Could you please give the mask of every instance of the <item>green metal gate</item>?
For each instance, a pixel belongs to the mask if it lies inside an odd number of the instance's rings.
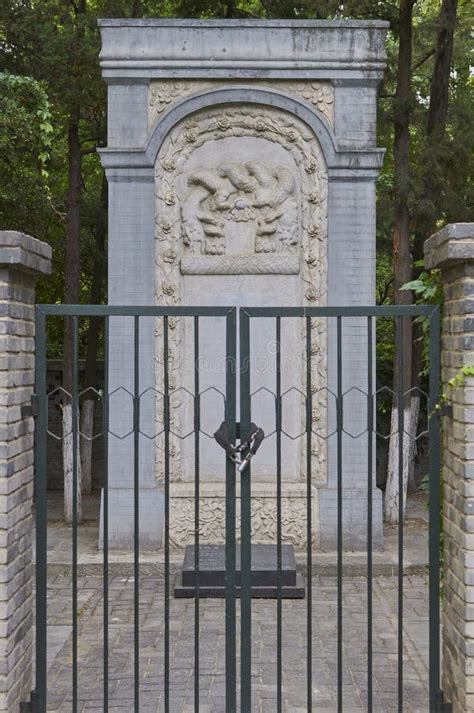
[[[282,580],[282,451],[283,447],[282,334],[287,320],[297,320],[302,329],[306,387],[300,392],[304,402],[305,428],[301,436],[306,452],[306,552],[301,567],[305,571],[306,643],[300,659],[306,673],[306,710],[314,711],[314,659],[312,508],[311,492],[313,477],[311,459],[313,392],[311,380],[313,351],[312,320],[325,320],[333,331],[335,346],[329,356],[335,376],[334,395],[336,427],[333,433],[322,437],[335,439],[337,458],[337,615],[336,626],[337,658],[334,664],[334,687],[337,711],[349,711],[344,702],[343,543],[344,478],[343,465],[344,402],[343,381],[346,355],[342,346],[346,321],[356,319],[367,341],[365,435],[367,439],[367,507],[366,540],[367,625],[366,637],[367,711],[380,710],[373,688],[373,588],[372,497],[376,432],[376,367],[374,349],[377,319],[393,320],[401,336],[403,320],[424,319],[429,328],[429,371],[428,418],[429,444],[429,690],[425,706],[432,712],[449,710],[440,690],[440,501],[439,412],[439,310],[430,306],[233,308],[229,307],[150,307],[39,305],[36,311],[36,397],[35,476],[36,519],[36,681],[30,709],[38,713],[48,711],[48,601],[47,482],[48,395],[46,368],[48,319],[69,320],[72,336],[72,435],[73,519],[71,533],[72,581],[71,616],[72,623],[70,700],[72,713],[83,710],[79,680],[78,525],[76,515],[76,497],[80,390],[78,365],[81,320],[93,317],[103,320],[105,376],[102,393],[105,452],[110,434],[109,351],[109,328],[111,320],[125,317],[133,322],[133,422],[134,543],[133,652],[134,662],[133,711],[152,710],[141,703],[140,662],[140,582],[143,575],[140,570],[139,446],[140,442],[140,330],[144,319],[151,318],[160,323],[162,355],[164,466],[164,544],[163,675],[160,702],[153,710],[177,713],[171,677],[174,665],[170,644],[170,599],[173,581],[170,563],[170,390],[170,319],[188,323],[193,335],[193,368],[194,510],[195,582],[193,659],[194,663],[194,711],[200,710],[202,608],[207,605],[199,593],[200,539],[200,465],[202,421],[200,330],[205,319],[222,319],[225,344],[225,388],[212,387],[223,396],[223,416],[231,442],[249,432],[252,419],[252,397],[261,385],[252,361],[252,325],[262,321],[273,330],[272,366],[274,417],[276,505],[277,593],[275,606],[277,638],[274,684],[275,713],[287,710],[283,693],[284,646]],[[252,469],[250,464],[240,473],[241,569],[240,588],[236,581],[236,525],[237,475],[234,461],[222,454],[222,468],[225,473],[225,709],[221,713],[249,713],[256,710],[252,697],[252,604],[251,533]],[[103,630],[96,633],[103,646],[101,710],[107,711],[115,705],[110,695],[108,498],[109,476],[106,462],[103,495],[103,553],[102,576]],[[398,530],[398,646],[396,707],[399,712],[411,703],[404,699],[403,629],[404,625],[404,525]],[[403,483],[403,457],[404,409],[399,409],[399,480]],[[403,361],[396,397],[401,404],[408,389],[403,383]]]

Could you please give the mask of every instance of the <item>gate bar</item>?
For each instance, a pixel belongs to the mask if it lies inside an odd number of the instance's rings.
[[[225,585],[225,637],[226,645],[225,649],[226,683],[226,713],[237,713],[237,694],[236,651],[236,599],[235,580],[236,558],[236,534],[235,530],[236,514],[236,485],[235,481],[236,469],[233,461],[226,457],[226,545],[225,552],[226,562]],[[226,385],[225,418],[227,430],[232,443],[236,443],[236,387],[237,367],[236,360],[237,356],[236,345],[236,309],[232,308],[226,315]]]
[[[134,451],[134,472],[133,476],[134,484],[134,707],[135,713],[139,713],[140,699],[140,628],[139,605],[139,531],[139,447],[140,402],[139,387],[139,315],[134,315],[134,376],[133,409]]]
[[[398,390],[396,396],[398,410],[398,485],[399,489],[398,510],[398,712],[402,713],[403,707],[403,589],[404,532],[403,528],[404,510],[404,473],[403,442],[405,399],[404,394],[404,321],[403,316],[399,315],[396,319],[396,340],[398,344]]]
[[[169,391],[169,349],[168,316],[166,313],[163,318],[163,327],[164,331],[163,342],[164,386],[164,463],[165,489],[165,566],[164,589],[164,683],[164,693],[165,713],[169,713],[170,698],[169,681],[170,655],[170,635],[169,630],[170,626],[169,597],[170,570],[169,553],[170,500],[169,484],[170,476],[170,414]]]
[[[312,470],[311,453],[312,431],[312,386],[311,363],[311,318],[306,316],[306,415],[306,486],[307,512],[306,517],[307,535],[307,703],[308,713],[312,711],[312,607]]]
[[[251,564],[251,463],[241,474],[241,709],[242,713],[251,713]],[[243,439],[250,429],[251,418],[250,365],[249,361],[250,351],[250,324],[248,314],[241,311],[240,316],[240,351],[241,355],[240,382],[240,422],[241,436]]]
[[[372,527],[373,503],[373,440],[374,422],[373,383],[374,379],[373,368],[373,352],[374,348],[373,317],[369,316],[367,320],[368,371],[367,376],[368,385],[367,394],[367,419],[368,453],[367,494],[367,511],[368,515],[367,530],[367,652],[367,673],[368,713],[372,713],[373,707],[373,662],[372,658],[373,640],[372,622],[373,612],[372,553],[373,541]]]
[[[440,692],[440,601],[439,597],[440,585],[440,551],[439,547],[440,533],[440,417],[437,408],[440,396],[440,310],[438,306],[431,314],[429,322],[430,337],[429,358],[429,417],[428,424],[430,448],[429,453],[429,490],[430,496],[429,519],[429,676],[430,706],[434,711]]]
[[[143,305],[139,306],[101,305],[65,304],[38,304],[35,309],[45,315],[57,316],[98,317],[112,316],[125,317],[168,317],[172,316],[179,317],[191,317],[195,316],[210,317],[227,317],[234,308],[224,307],[206,307],[160,306]]]
[[[401,311],[399,305],[371,305],[367,306],[352,306],[298,307],[244,307],[240,308],[240,315],[244,314],[251,318],[272,318],[278,315],[282,317],[332,317],[336,318],[355,317],[395,317],[399,316]],[[403,305],[403,315],[417,317],[422,316],[426,316],[430,317],[435,309],[432,305]]]
[[[194,465],[195,488],[194,535],[194,565],[195,571],[194,614],[194,705],[195,713],[199,713],[199,638],[200,616],[200,604],[199,600],[200,592],[199,584],[200,548],[199,528],[200,512],[199,502],[200,494],[200,485],[199,481],[200,469],[200,385],[199,362],[199,316],[194,316],[194,327],[194,447],[194,456],[195,460]]]
[[[35,342],[36,348],[35,385],[38,407],[35,434],[35,485],[36,507],[36,648],[36,663],[34,705],[36,713],[45,713],[47,697],[47,465],[46,461],[47,435],[47,390],[46,367],[46,317],[44,312],[36,307],[35,314]]]
[[[103,520],[103,640],[104,653],[103,670],[103,687],[104,713],[108,713],[109,703],[109,583],[108,523],[109,511],[108,494],[108,440],[109,418],[109,378],[108,374],[109,356],[109,317],[105,315],[104,330],[104,370],[103,415],[104,456]]]
[[[78,630],[77,621],[78,599],[77,557],[78,551],[77,513],[78,497],[78,485],[78,411],[79,407],[78,398],[78,329],[77,316],[72,316],[72,446],[73,450],[72,457],[72,574],[72,666],[73,703],[72,708],[73,713],[77,713],[78,701]]]
[[[342,317],[338,314],[337,319],[337,669],[338,691],[338,713],[343,713],[343,674],[342,670],[343,660],[343,619],[342,612],[343,600],[342,591],[343,583],[342,556],[343,538],[343,498],[342,487],[343,483],[342,472],[342,441],[343,419],[342,374]]]
[[[282,432],[281,369],[281,316],[276,316],[276,396],[275,400],[276,410],[276,417],[275,421],[276,429],[276,458],[277,502],[277,713],[282,713],[282,597],[281,584],[282,566],[282,538],[281,519],[282,515],[281,504],[282,489],[281,485],[282,477],[282,456],[281,452]]]

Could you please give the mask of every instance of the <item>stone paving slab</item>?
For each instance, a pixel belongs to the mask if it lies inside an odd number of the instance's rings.
[[[405,536],[404,589],[404,711],[415,713],[428,712],[428,643],[427,508],[421,497],[409,500]],[[48,547],[48,711],[61,713],[72,712],[72,625],[71,530],[61,523],[61,495],[53,496],[49,504]],[[103,712],[103,553],[98,550],[97,499],[92,497],[85,505],[85,524],[79,528],[78,600],[79,712]],[[373,680],[374,712],[397,711],[397,612],[398,528],[385,528],[385,552],[374,552]],[[110,711],[132,713],[134,680],[133,552],[110,552],[109,576],[109,681]],[[313,712],[330,713],[337,711],[337,586],[335,553],[313,553]],[[163,552],[140,552],[140,713],[163,713],[164,614]],[[344,615],[343,713],[367,711],[367,604],[366,553],[344,553],[343,611]],[[225,713],[225,670],[224,600],[200,601],[200,713]],[[171,694],[170,713],[189,713],[194,710],[194,600],[177,600],[170,597]],[[253,713],[276,713],[276,601],[252,600]],[[306,653],[307,601],[283,601],[283,687],[284,713],[306,713]],[[170,558],[171,581],[170,594],[180,574],[184,553],[172,550]],[[297,554],[297,568],[306,582],[305,556]]]
[[[404,576],[404,712],[428,712],[428,579],[425,574]],[[79,577],[78,655],[79,659],[79,711],[103,711],[103,610],[102,577]],[[109,678],[110,711],[133,712],[134,577],[110,577],[109,618],[110,643]],[[313,710],[322,713],[337,711],[336,663],[337,659],[337,581],[335,577],[315,576],[313,580]],[[159,576],[140,576],[140,712],[163,712],[164,612],[163,578]],[[48,711],[60,713],[72,712],[71,605],[72,581],[69,575],[49,576],[48,589],[49,664],[48,669]],[[367,711],[367,580],[362,577],[345,577],[343,587],[344,628],[343,709],[345,713]],[[374,611],[373,621],[374,711],[397,711],[397,578],[380,576],[373,579]],[[200,601],[200,713],[225,713],[225,671],[224,601],[216,600]],[[177,600],[170,598],[170,634],[171,668],[170,673],[171,713],[188,713],[194,709],[194,600]],[[276,601],[252,600],[253,713],[276,713]],[[285,713],[306,713],[306,645],[307,601],[283,601],[283,696]]]

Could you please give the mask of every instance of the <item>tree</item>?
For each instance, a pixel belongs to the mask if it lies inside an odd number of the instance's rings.
[[[47,207],[49,197],[47,179],[53,132],[53,118],[47,93],[43,84],[30,77],[14,75],[6,71],[0,74],[0,174],[2,178],[0,186],[0,224],[14,228],[18,225],[29,226],[31,231],[37,226],[40,217],[40,224],[46,221]],[[28,196],[28,205],[25,204],[24,196]]]
[[[419,209],[416,216],[416,228],[414,249],[416,261],[422,259],[424,242],[436,228],[436,223],[442,208],[445,174],[443,169],[445,164],[445,154],[449,152],[445,132],[447,124],[454,39],[457,11],[457,0],[443,0],[439,14],[434,63],[430,86],[429,106],[426,121],[426,132],[423,153],[421,188],[418,198]]]
[[[394,105],[394,211],[393,246],[394,294],[395,304],[403,305],[411,303],[411,293],[400,288],[411,279],[410,218],[409,211],[410,179],[410,120],[412,100],[412,33],[414,0],[400,0],[397,87]],[[407,318],[402,318],[397,324],[396,332],[397,338],[393,370],[393,396],[387,481],[385,495],[385,518],[390,523],[398,522],[399,514],[399,437],[399,410],[403,409],[405,419],[412,420],[411,400],[409,396],[400,398],[401,392],[406,392],[411,387],[411,321]],[[405,480],[403,484],[403,502],[406,497],[406,481],[408,474],[408,461],[411,444],[409,438],[404,438],[403,471]],[[405,420],[405,427],[410,426]]]

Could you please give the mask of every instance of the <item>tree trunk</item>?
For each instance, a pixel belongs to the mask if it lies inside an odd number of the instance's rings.
[[[98,348],[101,320],[97,317],[90,317],[88,327],[84,395],[81,412],[81,451],[82,485],[83,493],[91,494],[92,489],[92,446],[94,413],[96,397],[97,379],[97,364]],[[90,299],[91,304],[101,304],[106,276],[106,243],[108,191],[108,184],[103,173],[101,188],[100,210],[98,223],[96,227],[95,238],[95,250]]]
[[[453,52],[454,36],[457,14],[457,0],[443,0],[439,16],[437,40],[434,67],[430,88],[430,101],[427,125],[427,135],[431,136],[438,131],[445,129],[447,117],[449,100],[449,84]]]
[[[418,443],[417,439],[419,415],[420,413],[420,397],[418,392],[413,392],[410,400],[409,417],[408,427],[406,427],[406,437],[410,445],[407,466],[407,483],[408,493],[415,493],[418,489],[415,478],[415,462],[418,449],[417,445]]]
[[[433,210],[443,191],[442,180],[442,173],[431,158],[437,154],[436,148],[443,143],[447,119],[449,99],[449,85],[452,60],[454,35],[457,13],[457,0],[443,0],[440,11],[434,65],[430,88],[430,99],[426,130],[426,155],[421,204],[433,203],[433,209],[424,211],[416,229],[414,245],[414,261],[422,261],[424,242],[436,228],[434,217],[440,210]],[[423,335],[420,325],[417,324],[412,342],[412,385],[414,389],[419,388],[422,365]],[[409,462],[408,488],[410,492],[417,487],[414,481],[414,464],[416,453],[416,441]],[[418,418],[412,423],[414,439],[418,428]],[[423,268],[415,266],[413,277],[418,277]],[[419,392],[413,391],[418,397],[418,413],[419,411]]]
[[[80,51],[83,38],[83,28],[80,16],[86,13],[86,0],[78,0],[75,36],[71,51],[71,81],[75,90],[70,105],[68,120],[68,180],[66,214],[65,279],[65,288],[64,303],[75,304],[79,303],[80,281],[80,209],[81,187],[81,157],[79,132],[80,116],[80,103],[78,97],[81,82]],[[66,525],[72,523],[72,466],[72,395],[74,375],[73,370],[73,320],[66,317],[64,327],[64,361],[63,384],[65,390],[70,395],[63,405],[63,461],[64,483],[64,509]],[[77,522],[82,521],[81,492],[81,479],[80,456],[77,460]]]
[[[80,446],[81,472],[82,479],[81,483],[82,487],[82,493],[86,495],[90,495],[92,491],[92,459],[93,439],[94,410],[95,402],[94,398],[86,398],[82,404],[80,414],[80,433],[81,431]]]
[[[140,18],[142,15],[142,4],[141,0],[132,0],[131,11],[131,17],[134,18]]]
[[[423,260],[423,243],[436,229],[435,215],[440,213],[439,209],[439,200],[443,193],[443,171],[437,164],[437,157],[443,144],[447,119],[449,102],[449,86],[453,52],[454,37],[457,15],[457,0],[443,0],[438,20],[438,29],[433,72],[430,85],[430,98],[426,128],[426,141],[423,183],[420,203],[424,208],[418,221],[415,244],[415,260]]]
[[[63,424],[63,439],[62,443],[63,447],[64,481],[64,514],[66,524],[72,524],[73,520],[73,454],[74,450],[73,446],[72,423],[72,407],[71,403],[65,403],[62,408]],[[79,525],[82,520],[81,474],[81,465],[79,443],[79,436],[77,442],[77,455],[76,459],[77,469],[77,486],[76,490],[77,504],[77,522]]]
[[[421,375],[423,364],[423,350],[424,336],[422,326],[419,322],[415,321],[413,325],[412,354],[412,379],[411,406],[413,410],[413,414],[410,422],[411,428],[409,436],[412,440],[413,447],[411,452],[408,466],[409,470],[408,475],[408,492],[417,492],[417,488],[414,475],[415,460],[417,452],[417,444],[416,438],[418,431],[418,424],[420,412],[420,397]]]
[[[391,436],[388,464],[388,474],[385,495],[385,521],[390,524],[397,524],[399,520],[399,469],[400,463],[398,417],[398,408],[395,403],[391,415]],[[402,445],[403,501],[403,522],[405,518],[408,484],[411,470],[413,470],[416,447],[415,436],[418,422],[419,410],[419,398],[417,394],[409,400],[409,405],[405,407]]]
[[[394,109],[394,170],[395,174],[393,248],[395,303],[400,305],[412,303],[411,293],[399,289],[411,279],[411,260],[409,222],[410,165],[409,161],[411,100],[412,24],[413,0],[400,0],[400,30],[398,60],[397,87]],[[396,522],[398,515],[398,468],[393,464],[398,463],[398,407],[406,408],[406,400],[404,396],[402,405],[398,404],[399,379],[403,376],[404,393],[411,387],[411,354],[412,334],[411,319],[405,317],[396,323],[397,336],[394,363],[394,391],[392,411],[392,426],[389,447],[389,462],[387,478],[385,512],[390,522]],[[400,372],[400,363],[403,358],[403,375]]]

